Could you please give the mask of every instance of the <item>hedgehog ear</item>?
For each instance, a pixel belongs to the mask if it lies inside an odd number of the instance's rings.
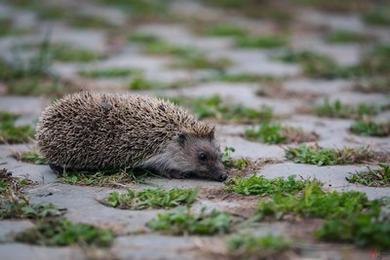
[[[187,139],[187,134],[183,132],[180,132],[177,137],[177,140],[180,145],[184,146],[185,143]]]
[[[212,141],[215,137],[215,126],[214,126],[209,133],[208,138],[209,136],[210,141]]]

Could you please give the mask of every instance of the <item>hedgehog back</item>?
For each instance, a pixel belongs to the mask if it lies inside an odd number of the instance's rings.
[[[201,137],[209,136],[213,129],[206,124],[198,121],[183,109],[163,100],[150,97],[133,95],[98,94],[84,92],[67,96],[48,107],[42,114],[37,127],[37,138],[40,151],[52,164],[72,169],[85,169],[89,170],[111,168],[134,167],[162,151],[173,138],[180,132],[184,132]]]

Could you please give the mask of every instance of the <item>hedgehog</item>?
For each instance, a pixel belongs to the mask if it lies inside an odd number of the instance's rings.
[[[215,139],[215,127],[198,120],[184,109],[168,101],[154,97],[126,94],[128,95],[85,92],[68,95],[50,105],[42,112],[37,126],[36,137],[39,150],[48,161],[51,168],[57,172],[69,170],[76,171],[82,170],[91,171],[110,169],[144,169],[169,178],[186,178],[191,177],[212,179],[222,182],[228,178],[223,164],[220,149]]]

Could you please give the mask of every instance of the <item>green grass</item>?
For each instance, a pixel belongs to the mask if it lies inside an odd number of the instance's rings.
[[[273,113],[271,107],[264,106],[258,109],[251,108],[236,104],[230,105],[223,103],[222,99],[218,96],[213,96],[209,97],[190,98],[182,97],[178,97],[170,98],[171,101],[178,105],[181,105],[189,108],[197,115],[199,119],[210,118],[214,118],[217,120],[221,121],[240,122],[244,123],[253,122],[268,122],[273,117]]]
[[[372,77],[374,78],[363,79],[356,82],[355,82],[354,86],[354,90],[365,93],[373,93],[377,92],[382,93],[390,93],[390,77]]]
[[[390,73],[390,44],[388,43],[376,44],[373,48],[372,48],[367,51],[363,56],[361,63],[358,65],[356,70],[363,76],[382,76],[387,77]]]
[[[350,242],[362,247],[372,247],[380,249],[386,249],[390,248],[390,222],[380,217],[381,207],[388,205],[387,200],[375,200],[369,201],[365,193],[353,191],[347,192],[324,192],[318,183],[311,183],[306,186],[303,192],[295,195],[287,194],[275,194],[271,199],[260,201],[257,211],[258,216],[261,218],[291,219],[292,216],[302,218],[320,218],[325,219],[324,223],[315,233],[318,238],[322,240],[329,241]]]
[[[182,189],[176,188],[168,190],[165,190],[158,188],[154,189],[146,189],[142,191],[134,191],[129,189],[125,192],[121,193],[117,192],[112,192],[101,202],[104,204],[109,206],[114,207],[125,209],[133,209],[137,210],[151,208],[169,208],[176,207],[182,205],[190,206],[196,199],[197,194],[197,190],[193,189]]]
[[[107,78],[126,77],[132,75],[137,75],[141,73],[141,71],[133,69],[116,67],[113,67],[109,68],[105,68],[90,70],[83,70],[78,72],[79,75],[84,77],[95,78]]]
[[[305,51],[301,51],[287,50],[285,52],[275,56],[274,59],[282,61],[288,63],[298,63],[302,68],[304,74],[310,77],[317,78],[333,79],[334,78],[350,78],[358,75],[360,72],[357,68],[353,66],[349,67],[344,67],[339,65],[331,58],[325,55],[304,50]]]
[[[0,37],[3,36],[7,35],[11,33],[13,29],[13,22],[11,18],[7,17],[0,17]]]
[[[316,146],[309,146],[303,144],[297,147],[290,147],[285,151],[285,155],[287,159],[292,160],[297,163],[301,163],[318,165],[320,166],[329,165],[352,164],[376,161],[381,159],[379,155],[367,148],[349,148],[347,147],[339,149],[323,148]]]
[[[110,246],[114,238],[113,232],[110,230],[99,228],[88,224],[74,223],[66,219],[56,219],[54,220],[48,220],[39,222],[33,227],[21,232],[16,235],[15,240],[20,242],[45,246],[66,246],[70,245],[91,246],[106,247]]]
[[[223,213],[216,210],[215,209],[208,213],[206,213],[204,208],[199,214],[192,213],[189,209],[184,208],[180,208],[172,212],[166,212],[158,214],[157,217],[148,222],[146,226],[155,231],[159,231],[163,233],[175,235],[186,235],[190,234],[205,235],[224,234],[229,232],[231,228],[231,217],[227,213]]]
[[[343,103],[339,100],[331,101],[325,99],[322,104],[319,105],[314,108],[314,113],[320,117],[341,118],[354,118],[358,119],[367,116],[372,116],[377,114],[381,111],[381,107],[374,105],[362,103],[355,106],[349,105]]]
[[[3,168],[0,172],[0,219],[41,219],[51,217],[56,217],[62,215],[63,211],[51,204],[31,204],[27,198],[22,192],[23,188],[33,183],[31,180],[12,177],[12,173]]]
[[[270,195],[278,193],[296,193],[303,190],[306,184],[314,181],[297,180],[294,175],[287,178],[280,178],[268,179],[263,176],[258,176],[254,175],[249,177],[237,177],[230,180],[226,183],[226,189],[229,191],[245,195],[259,195],[263,196],[266,195]]]
[[[362,120],[358,121],[355,121],[350,128],[350,131],[355,134],[359,135],[368,136],[385,137],[390,135],[390,122],[381,123],[377,123],[372,121]]]
[[[21,196],[16,199],[2,200],[0,202],[0,219],[40,219],[61,216],[64,212],[52,204],[32,204],[25,198]]]
[[[247,139],[252,140],[259,140],[265,143],[274,144],[284,143],[287,139],[287,137],[282,134],[282,127],[280,124],[274,123],[263,123],[258,129],[252,128],[250,128],[246,129],[244,134]]]
[[[59,177],[59,181],[67,184],[85,186],[115,187],[121,187],[125,186],[130,183],[139,182],[143,182],[144,178],[147,176],[148,172],[138,172],[134,170],[107,170],[103,171],[94,172],[80,171],[68,171],[64,173]]]
[[[133,33],[128,37],[129,41],[141,44],[146,53],[156,55],[169,55],[175,58],[174,62],[169,66],[174,67],[193,69],[207,69],[222,70],[231,65],[231,61],[225,58],[218,58],[212,59],[210,58],[199,50],[193,47],[185,46],[179,46],[165,41],[153,35],[146,34],[140,33]]]
[[[20,126],[15,125],[15,120],[16,120],[18,116],[16,115],[11,114],[7,112],[0,112],[0,143],[8,143],[12,144],[19,143],[24,143],[29,142],[33,138],[34,132],[33,128],[32,127],[28,125],[24,125]]]
[[[139,73],[134,76],[128,84],[128,89],[133,90],[142,90],[161,89],[178,88],[188,86],[193,84],[193,81],[189,80],[180,80],[169,82],[167,82],[152,80],[147,79],[142,73]]]
[[[48,162],[37,150],[33,149],[32,150],[20,152],[15,152],[13,155],[14,158],[20,161],[40,165],[48,164]]]
[[[345,178],[351,183],[361,184],[363,185],[373,187],[390,187],[390,164],[386,164],[382,163],[384,164],[379,164],[377,169],[372,169],[369,167],[367,167],[367,171],[359,172],[354,173],[347,177]]]
[[[6,87],[6,93],[9,95],[18,95],[22,96],[29,95],[40,96],[42,95],[58,97],[73,91],[78,90],[78,88],[69,84],[61,82],[59,78],[49,73],[52,60],[51,47],[47,39],[39,44],[28,45],[29,48],[34,48],[32,57],[24,59],[15,58],[12,62],[5,61],[0,59],[0,77],[5,85]],[[18,50],[16,48],[15,57],[18,57]]]
[[[240,73],[231,74],[227,73],[223,73],[215,76],[210,79],[214,81],[236,82],[274,82],[278,80],[280,80],[271,75],[260,75],[258,74]]]
[[[325,241],[338,242],[349,242],[361,247],[366,247],[389,250],[390,246],[390,241],[389,237],[390,229],[390,222],[380,221],[364,214],[362,214],[355,217],[347,219],[337,219],[327,220],[320,229],[316,231],[316,236]]]
[[[250,165],[250,161],[249,160],[245,158],[233,159],[231,156],[231,154],[236,150],[232,147],[225,147],[222,156],[222,162],[226,168],[231,168],[241,170],[245,169],[246,167]]]
[[[194,52],[189,55],[184,55],[179,57],[176,61],[171,64],[171,67],[177,68],[196,69],[212,69],[222,71],[231,65],[232,63],[229,59],[225,58],[210,58],[206,55],[202,53],[198,52]]]
[[[165,17],[169,11],[167,7],[167,1],[161,0],[152,0],[154,1],[146,0],[129,1],[127,0],[100,0],[98,1],[104,4],[109,5],[123,9],[126,13],[130,14],[129,18],[138,20],[146,19],[147,22],[150,18],[154,18]]]
[[[245,129],[244,135],[246,139],[253,141],[259,141],[265,143],[271,144],[292,143],[297,143],[317,141],[318,137],[315,133],[311,132],[304,132],[301,128],[287,127],[283,126],[277,123],[262,123],[258,128],[254,127]]]
[[[288,42],[284,37],[275,35],[271,35],[253,36],[243,35],[245,36],[236,37],[236,45],[237,47],[246,48],[262,48],[266,49],[279,48],[286,46]]]
[[[113,29],[117,26],[105,18],[100,16],[91,15],[79,13],[74,13],[76,14],[69,15],[66,17],[67,23],[71,26],[79,28],[83,28],[102,29],[100,28],[107,29]],[[68,12],[68,14],[70,13],[72,12]]]
[[[207,28],[205,32],[207,35],[216,36],[229,36],[234,37],[239,36],[243,36],[248,34],[246,30],[236,25],[228,23],[222,23],[213,25],[212,26]]]
[[[59,44],[55,44],[51,46],[49,52],[51,56],[52,59],[56,61],[67,62],[88,62],[95,61],[101,58],[102,56],[101,54],[87,49],[85,48],[81,48],[70,45],[68,44],[63,43]]]
[[[363,16],[363,21],[368,24],[370,25],[383,26],[390,26],[390,5],[385,5],[387,6],[382,6],[369,11],[365,14]]]
[[[315,217],[328,219],[339,218],[347,218],[360,213],[368,209],[376,212],[380,209],[378,202],[370,202],[364,193],[352,191],[353,192],[327,192],[323,191],[320,183],[308,183],[302,188],[303,192],[295,195],[278,193],[274,194],[270,200],[263,200],[259,202],[258,209],[258,214],[264,217],[269,216],[276,217],[281,219],[287,215],[293,215],[307,217]]]
[[[331,32],[326,36],[325,40],[329,43],[365,43],[373,39],[367,35],[351,31],[343,30],[337,30],[332,32]]]
[[[226,241],[229,255],[237,257],[240,259],[267,259],[272,257],[276,257],[286,251],[290,249],[292,242],[279,235],[268,234],[261,236],[256,236],[249,234],[236,234],[229,237]]]

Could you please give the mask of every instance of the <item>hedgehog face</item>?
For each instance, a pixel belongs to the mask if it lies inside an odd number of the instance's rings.
[[[213,137],[209,138],[204,138],[194,137],[186,135],[180,135],[178,141],[182,148],[181,153],[181,157],[183,165],[187,165],[182,169],[185,174],[189,175],[193,175],[197,177],[203,178],[207,178],[219,181],[225,181],[227,178],[226,172],[223,164],[221,160],[221,153],[219,147],[217,146]]]

